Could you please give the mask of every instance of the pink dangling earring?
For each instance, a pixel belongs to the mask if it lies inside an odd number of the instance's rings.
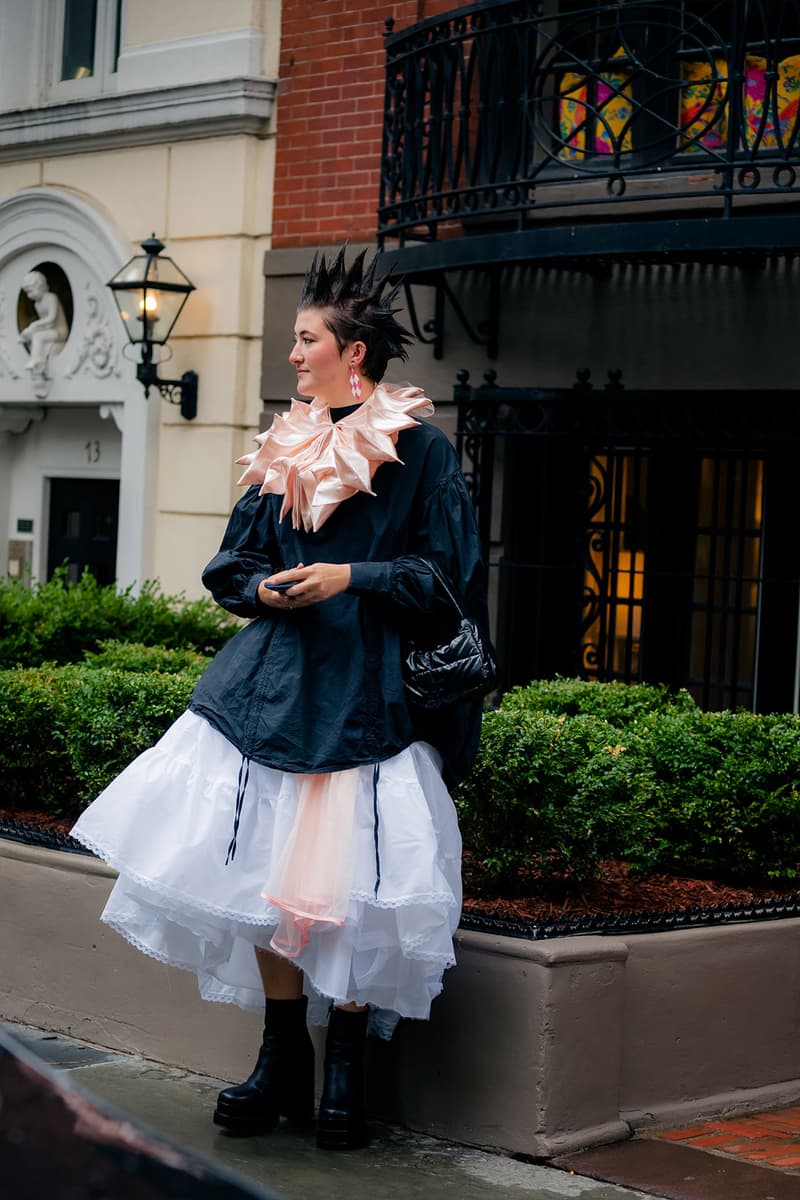
[[[361,403],[362,387],[361,379],[356,370],[354,365],[350,365],[349,384],[354,403]]]

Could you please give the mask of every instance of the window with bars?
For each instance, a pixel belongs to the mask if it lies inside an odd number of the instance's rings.
[[[689,611],[673,613],[675,624],[688,619],[689,670],[686,685],[703,708],[753,707],[756,677],[763,526],[764,460],[758,457],[719,454],[694,458],[695,480],[687,484],[695,498],[696,525],[676,532],[677,540],[693,542],[685,559],[692,563]],[[642,678],[644,638],[665,637],[666,630],[648,621],[648,603],[664,572],[663,564],[653,563],[647,547],[649,457],[647,451],[622,450],[591,458],[586,534],[582,660],[584,673],[591,679],[635,681]]]
[[[647,457],[644,453],[611,452],[593,457],[590,462],[589,497],[584,595],[584,633],[582,649],[582,665],[589,677],[632,681],[640,678],[642,617],[644,595],[645,547],[643,520],[647,493]]]
[[[800,549],[795,516],[800,414],[794,390],[627,390],[616,383],[598,390],[583,380],[571,388],[502,388],[493,383],[457,386],[459,448],[476,510],[492,587],[492,625],[504,689],[537,678],[577,674],[596,680],[644,681],[688,688],[703,708],[742,707],[760,712],[797,711],[800,701]]]
[[[718,456],[701,458],[692,614],[690,688],[705,708],[752,707],[756,669],[758,617],[762,546],[764,462],[758,458]]]

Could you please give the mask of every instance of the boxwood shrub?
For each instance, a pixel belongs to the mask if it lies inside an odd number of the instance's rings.
[[[746,882],[791,881],[800,875],[800,718],[789,715],[760,716],[742,712],[701,712],[686,693],[670,694],[665,688],[557,680],[518,688],[504,697],[498,710],[486,713],[475,769],[456,794],[465,844],[482,868],[485,886],[499,894],[530,886],[530,875],[579,881],[595,874],[603,858],[621,858],[642,875],[661,871]]]
[[[636,846],[631,860],[640,871],[657,870],[720,877],[733,881],[792,880],[800,876],[800,718],[793,715],[758,715],[743,711],[699,712],[691,714],[661,713],[631,730],[629,751],[637,766],[634,778],[636,804],[649,814],[652,830],[646,843]]]
[[[490,881],[507,894],[525,884],[518,877],[521,869],[543,877],[564,876],[577,880],[593,876],[602,858],[616,855],[620,844],[640,831],[645,823],[632,804],[628,779],[629,759],[619,752],[617,730],[599,716],[581,714],[574,716],[502,704],[499,710],[485,714],[482,735],[475,768],[456,793],[464,844],[478,857]]]
[[[598,873],[605,858],[623,859],[640,874],[664,872],[751,883],[773,880],[778,887],[800,876],[800,718],[789,715],[759,716],[744,712],[701,712],[686,693],[671,694],[666,688],[557,679],[513,690],[485,718],[475,769],[455,793],[465,846],[480,867],[484,894],[509,894],[532,887],[532,879],[582,881]],[[84,662],[0,670],[0,774],[4,805],[77,815],[139,752],[153,744],[184,709],[207,658],[191,649],[95,640]]]
[[[146,584],[139,594],[101,585],[88,573],[71,585],[60,570],[49,582],[32,584],[8,578],[0,580],[0,801],[4,806],[76,814],[139,753],[153,744],[185,708],[194,686],[211,657],[241,625],[208,599],[193,601],[163,594],[155,583]]]
[[[186,707],[197,678],[196,669],[180,671],[131,670],[118,667],[78,664],[59,667],[53,665],[0,671],[0,770],[3,804],[16,809],[37,809],[56,814],[77,814],[139,753],[153,744]]]
[[[5,807],[51,810],[59,811],[74,802],[76,783],[65,738],[65,707],[62,696],[61,681],[62,669],[54,667],[0,671],[0,779],[2,783],[0,801]]]
[[[189,649],[176,649],[158,645],[154,646],[110,640],[99,643],[98,651],[84,651],[84,661],[92,667],[105,667],[123,671],[144,672],[153,671],[171,674],[187,673],[197,679],[212,659],[208,656]]]
[[[30,583],[6,577],[0,580],[0,667],[36,666],[46,662],[59,663],[81,662],[86,651],[94,652],[108,639],[214,654],[240,628],[238,623],[208,598],[193,601],[163,594],[156,583],[146,583],[136,596],[130,588],[119,591],[113,586],[101,586],[87,571],[77,583],[68,583],[61,569],[47,582]]]
[[[503,697],[503,710],[549,712],[564,716],[593,715],[601,718],[613,725],[626,725],[644,714],[665,711],[697,712],[696,703],[686,689],[672,691],[663,685],[638,684],[634,685],[617,682],[602,683],[574,678],[557,677],[552,680],[536,680],[525,686],[514,688]]]

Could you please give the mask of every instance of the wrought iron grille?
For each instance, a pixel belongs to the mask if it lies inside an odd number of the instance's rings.
[[[464,371],[457,386],[459,450],[476,509],[490,574],[494,627],[503,687],[559,673],[603,680],[663,682],[689,688],[702,706],[792,710],[798,707],[798,615],[800,611],[800,546],[794,528],[792,490],[800,438],[800,408],[791,392],[626,391],[616,371],[606,388],[594,390],[585,371],[572,389],[497,388],[493,371],[481,387],[472,388]]]
[[[539,215],[639,208],[650,203],[674,208],[679,201],[726,218],[763,196],[797,197],[800,156],[800,0],[628,0],[594,4],[581,0],[485,0],[388,36],[378,238],[429,240],[488,227],[527,229]]]
[[[631,680],[641,675],[641,632],[646,558],[645,517],[647,498],[647,453],[613,450],[589,457],[581,634],[581,663],[583,673],[590,678]]]
[[[761,557],[763,547],[765,458],[761,455],[717,455],[699,460],[698,524],[695,545],[694,581],[691,603],[692,625],[689,687],[698,692],[705,707],[717,708],[740,705],[753,708],[753,681],[756,676]]]

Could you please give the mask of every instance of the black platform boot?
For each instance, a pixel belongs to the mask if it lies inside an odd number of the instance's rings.
[[[324,1086],[318,1114],[317,1147],[328,1150],[354,1149],[365,1145],[368,1139],[364,1107],[364,1054],[368,1011],[355,1012],[333,1007],[329,1020],[326,1044]]]
[[[314,1050],[306,1023],[307,1001],[306,996],[295,1000],[266,1000],[264,1034],[256,1066],[245,1083],[227,1088],[219,1094],[213,1122],[231,1133],[245,1136],[270,1131],[278,1122],[281,1115],[295,1121],[312,1121],[314,1108]]]

